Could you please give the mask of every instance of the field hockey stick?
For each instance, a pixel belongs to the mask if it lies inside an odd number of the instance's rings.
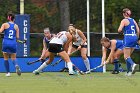
[[[22,43],[26,43],[26,40],[17,40],[17,42]]]
[[[91,69],[89,70],[92,71],[93,71],[99,68],[104,66],[105,65],[109,63],[104,62],[104,63],[98,66]]]
[[[38,59],[38,60],[27,62],[27,65],[30,65],[41,61],[43,59]]]
[[[82,75],[86,74],[78,68],[78,67],[73,64],[73,65],[78,72]]]
[[[92,71],[93,71],[99,68],[104,66],[105,65],[100,65],[96,67],[95,67],[89,70]]]
[[[60,63],[63,59],[62,58],[60,59],[53,64],[50,65],[53,66],[54,66]],[[79,50],[76,50],[72,52],[69,56],[70,56]]]

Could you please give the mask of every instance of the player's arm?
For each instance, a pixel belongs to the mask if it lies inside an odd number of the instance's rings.
[[[3,24],[2,25],[0,29],[0,33],[2,33],[4,31],[5,27],[5,23]]]
[[[78,34],[82,39],[81,45],[83,45],[87,40],[85,36],[82,31],[78,30]]]
[[[115,41],[113,42],[112,43],[111,51],[106,61],[106,64],[109,63],[110,59],[114,56],[114,54],[116,47],[116,42]]]
[[[72,35],[70,33],[66,33],[66,35],[68,39],[66,43],[64,45],[64,49],[67,53],[68,52],[68,48],[70,43],[72,40]]]
[[[16,38],[19,39],[19,29],[18,25],[15,25],[16,34]]]
[[[39,59],[44,59],[45,54],[47,50],[46,46],[47,46],[44,39],[43,40],[43,48],[41,56]]]
[[[134,19],[134,23],[136,27],[137,33],[138,38],[140,34],[138,25]]]
[[[103,48],[102,55],[102,63],[100,64],[104,64],[105,60],[106,60],[106,56],[107,50],[104,46]]]
[[[124,19],[123,19],[120,24],[119,29],[118,27],[118,32],[121,33],[122,32],[125,25],[124,23]]]

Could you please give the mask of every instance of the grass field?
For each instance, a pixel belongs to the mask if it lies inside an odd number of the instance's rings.
[[[12,73],[11,76],[12,77],[5,77],[5,73],[0,73],[0,93],[139,93],[140,85],[140,72],[137,72],[134,76],[128,77],[124,76],[125,73],[124,72],[117,75],[113,75],[108,72],[106,73],[93,73],[86,75],[81,75],[69,76],[68,73],[64,72],[44,72],[46,73],[41,73],[41,74],[36,76],[31,73],[22,73],[22,76],[17,76],[16,73]]]

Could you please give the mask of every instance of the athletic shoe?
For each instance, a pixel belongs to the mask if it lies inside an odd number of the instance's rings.
[[[92,72],[89,70],[84,73],[89,74]]]
[[[75,73],[76,72],[73,71],[69,72],[69,75],[74,75]]]
[[[115,70],[114,71],[113,69],[112,74],[119,74],[119,71]]]
[[[21,75],[21,71],[18,65],[16,67],[16,72],[19,77]]]
[[[4,76],[9,77],[11,76],[10,73],[8,73]]]
[[[137,64],[134,63],[132,66],[132,74],[135,74],[136,70]]]
[[[128,72],[124,75],[127,76],[132,76],[132,72]]]
[[[35,70],[34,69],[33,74],[38,75],[39,75],[39,71]]]

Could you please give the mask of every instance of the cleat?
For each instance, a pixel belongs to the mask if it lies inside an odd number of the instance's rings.
[[[20,66],[16,66],[16,72],[19,77],[21,75],[21,71],[19,67]]]
[[[132,72],[128,72],[124,75],[127,76],[132,76]]]
[[[9,77],[11,76],[9,72],[4,76]]]
[[[138,65],[134,63],[132,66],[132,74],[135,74],[137,66]]]
[[[114,71],[113,69],[112,74],[119,74],[119,71],[115,70]]]
[[[75,73],[76,72],[73,71],[69,72],[69,75],[74,75]]]
[[[33,74],[38,75],[39,75],[39,71],[35,70],[34,69]]]

